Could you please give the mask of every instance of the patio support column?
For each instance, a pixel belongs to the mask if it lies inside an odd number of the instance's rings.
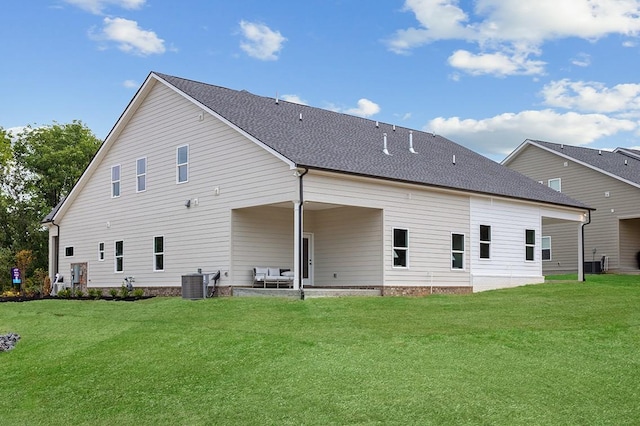
[[[300,277],[302,273],[300,260],[301,256],[301,242],[302,238],[301,219],[301,204],[298,200],[294,204],[294,272],[294,276],[293,289],[299,290]]]

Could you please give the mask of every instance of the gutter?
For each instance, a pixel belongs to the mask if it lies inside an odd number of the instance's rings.
[[[309,168],[304,168],[304,172],[299,174],[299,213],[298,217],[299,223],[298,222],[299,236],[298,234],[299,242],[298,240],[299,248],[299,255],[298,262],[299,278],[300,299],[303,300],[305,299],[303,284],[303,249],[302,251],[303,243],[303,206],[304,200],[303,177],[309,172]]]

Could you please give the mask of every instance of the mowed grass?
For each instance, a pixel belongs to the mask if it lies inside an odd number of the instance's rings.
[[[53,300],[0,304],[0,334],[12,331],[23,336],[14,350],[0,354],[0,423],[4,425],[162,425],[244,424],[249,425],[404,424],[542,425],[639,424],[640,411],[640,277],[588,276],[586,283],[545,284],[462,296],[433,296],[422,298],[355,298],[291,300],[272,298],[226,298],[191,301],[178,298],[158,298],[135,302]]]

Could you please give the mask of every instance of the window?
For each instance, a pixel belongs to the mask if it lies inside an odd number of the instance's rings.
[[[164,271],[164,236],[155,236],[154,239],[154,244],[153,248],[154,252],[154,271]]]
[[[146,190],[146,181],[147,165],[147,161],[146,157],[142,157],[136,161],[136,170],[137,188],[137,192],[142,192]]]
[[[116,165],[111,167],[111,180],[112,198],[115,198],[120,196],[120,182],[121,178],[120,173],[121,172],[120,165]]]
[[[72,246],[68,247],[65,247],[65,255],[66,257],[70,257],[74,256],[74,247]]]
[[[98,261],[104,261],[105,257],[105,246],[104,242],[100,242],[98,245]]]
[[[177,148],[177,156],[176,160],[177,172],[177,183],[182,183],[188,181],[188,162],[189,146],[185,145]]]
[[[408,267],[408,229],[393,228],[393,266],[395,267],[404,268]]]
[[[123,272],[124,270],[124,242],[122,241],[116,241],[115,244],[114,248],[115,266],[115,272]]]
[[[464,234],[457,234],[453,233],[452,236],[451,246],[452,254],[452,269],[464,269]]]
[[[543,236],[541,242],[542,256],[542,260],[545,261],[551,260],[551,237],[549,236]]]
[[[535,230],[527,229],[525,232],[525,250],[526,254],[525,257],[526,261],[535,261]]]
[[[559,178],[555,178],[553,179],[549,179],[548,182],[548,186],[553,189],[559,192],[561,192],[561,179]]]
[[[491,234],[491,226],[484,225],[480,225],[480,259],[490,259]]]

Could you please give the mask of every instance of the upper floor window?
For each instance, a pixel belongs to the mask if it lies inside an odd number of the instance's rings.
[[[480,259],[490,259],[491,235],[491,226],[484,225],[480,225]]]
[[[465,249],[464,234],[458,234],[452,233],[451,247],[452,257],[452,269],[464,269],[464,253]]]
[[[548,182],[548,186],[553,189],[559,192],[561,192],[561,179],[559,178],[555,178],[553,179],[549,179]]]
[[[188,181],[188,171],[189,149],[189,145],[185,145],[177,148],[176,166],[177,168],[176,175],[177,183],[182,183]]]
[[[111,169],[111,194],[112,198],[119,197],[120,195],[120,191],[121,169],[121,165],[114,165]]]
[[[525,232],[525,261],[535,261],[535,242],[536,244],[535,230],[527,229]]]
[[[137,160],[136,161],[136,168],[137,188],[137,192],[142,192],[146,190],[146,181],[147,165],[147,161],[146,156]]]
[[[65,247],[65,255],[66,257],[70,257],[74,256],[74,247],[72,246],[67,246],[69,247]]]
[[[408,230],[406,229],[393,228],[393,267],[399,267],[404,268],[408,267]]]

